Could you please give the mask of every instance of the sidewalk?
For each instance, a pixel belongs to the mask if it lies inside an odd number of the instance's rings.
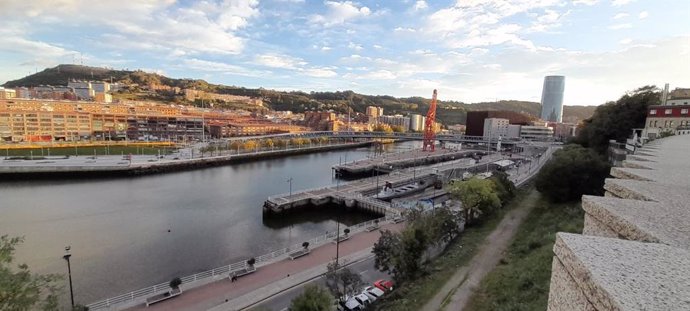
[[[289,288],[300,284],[320,274],[326,264],[335,258],[336,244],[330,243],[313,249],[309,255],[293,260],[288,259],[261,267],[255,272],[239,278],[236,282],[232,282],[227,278],[199,287],[184,291],[180,296],[147,307],[143,304],[134,307],[127,310],[178,310],[203,311],[211,309],[218,310],[236,310],[241,307],[246,307]],[[379,231],[363,232],[352,235],[350,239],[340,243],[339,256],[345,260],[354,261],[370,250],[380,235]],[[405,224],[388,224],[381,226],[381,230],[399,231]]]

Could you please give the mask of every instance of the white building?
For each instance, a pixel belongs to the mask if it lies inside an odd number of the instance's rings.
[[[485,137],[508,137],[509,120],[501,118],[486,118],[484,122],[484,126],[483,135]]]
[[[399,126],[406,130],[410,128],[410,123],[411,125],[410,118],[408,117],[404,117],[401,115],[397,115],[393,116],[382,116],[378,117],[378,122],[380,123],[387,124],[391,126]]]
[[[410,115],[410,130],[412,131],[419,132],[424,131],[425,127],[425,117],[421,115],[417,114],[414,114]]]
[[[509,124],[507,133],[506,138],[520,138],[521,126],[522,125]]]
[[[545,126],[539,125],[533,125],[531,126],[521,126],[520,134],[520,138],[527,140],[548,140],[553,138],[554,133],[553,128]]]
[[[110,92],[110,84],[107,82],[91,82],[91,85],[95,93],[105,93]]]

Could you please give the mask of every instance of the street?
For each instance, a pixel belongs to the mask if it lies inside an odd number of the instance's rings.
[[[300,294],[301,294],[305,286],[309,284],[316,284],[325,288],[325,278],[322,276],[305,283],[301,284],[257,304],[248,310],[265,310],[278,311],[287,310],[292,300]],[[374,281],[381,279],[392,279],[388,274],[379,271],[374,268],[374,259],[373,255],[365,260],[346,266],[352,271],[360,274],[365,285],[363,286],[373,286]]]

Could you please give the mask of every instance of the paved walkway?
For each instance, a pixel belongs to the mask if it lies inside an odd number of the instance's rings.
[[[479,285],[482,279],[497,265],[511,241],[516,233],[518,228],[532,209],[540,194],[535,189],[530,194],[522,200],[520,206],[508,212],[503,219],[484,241],[476,254],[468,264],[459,269],[436,295],[423,307],[422,311],[451,310],[462,310],[468,302],[474,291]]]
[[[175,310],[204,311],[214,308],[222,310],[235,310],[224,303],[239,301],[246,306],[257,302],[264,298],[305,282],[305,274],[299,274],[314,268],[326,264],[335,258],[336,244],[330,243],[311,250],[309,255],[293,260],[285,260],[257,268],[256,272],[239,278],[236,282],[231,282],[227,278],[200,287],[184,291],[180,296],[147,307],[143,304],[127,310]],[[340,243],[339,252],[340,257],[351,257],[370,249],[380,236],[379,231],[355,233],[349,240]],[[401,229],[404,224],[389,224],[381,228],[396,231]],[[278,284],[278,286],[267,287],[272,284]],[[252,295],[257,301],[252,302]],[[274,291],[268,294],[267,291]]]

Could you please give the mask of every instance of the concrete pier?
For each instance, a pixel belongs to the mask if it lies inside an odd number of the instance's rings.
[[[480,162],[475,162],[470,159],[455,160],[450,162],[417,168],[411,168],[395,171],[390,174],[367,178],[332,186],[298,191],[291,194],[282,194],[269,197],[263,205],[263,211],[265,215],[272,215],[279,214],[310,204],[317,206],[329,203],[334,203],[351,208],[358,208],[384,215],[389,214],[399,215],[401,211],[395,208],[389,203],[375,198],[375,194],[381,190],[387,181],[395,187],[423,181],[426,187],[431,187],[437,178],[445,179],[459,175],[465,171],[475,171],[486,166],[486,162],[495,161],[502,157],[498,153],[484,157]]]
[[[385,172],[389,172],[393,170],[415,166],[426,165],[459,159],[465,157],[470,157],[475,154],[485,155],[487,151],[475,150],[466,150],[440,149],[432,153],[419,150],[412,150],[389,154],[385,154],[381,156],[373,158],[369,158],[333,166],[336,176],[345,177],[351,177],[369,175],[374,171]]]

